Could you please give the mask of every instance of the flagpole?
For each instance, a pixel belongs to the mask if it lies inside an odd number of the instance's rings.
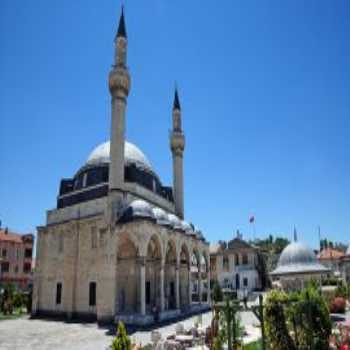
[[[319,244],[320,252],[321,250],[321,233],[320,224],[318,227]]]

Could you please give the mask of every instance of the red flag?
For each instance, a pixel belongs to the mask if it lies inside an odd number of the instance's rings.
[[[249,221],[250,223],[254,223],[255,219],[255,217],[254,216],[250,216]]]

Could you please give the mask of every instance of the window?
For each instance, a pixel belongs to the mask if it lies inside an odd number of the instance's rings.
[[[60,281],[58,284],[57,282],[56,289],[56,304],[59,305],[61,304],[62,292],[62,284]]]
[[[97,248],[97,230],[95,226],[91,228],[91,247],[92,249]]]
[[[9,272],[9,262],[2,262],[1,265],[1,272],[4,273]]]
[[[23,272],[26,273],[30,273],[31,271],[31,264],[29,263],[24,263],[23,268]]]
[[[32,249],[28,248],[26,248],[25,251],[25,258],[32,258]]]
[[[20,250],[18,247],[16,250],[16,260],[19,260],[20,256]]]
[[[210,260],[210,270],[212,271],[216,271],[216,257],[211,257]]]
[[[229,260],[228,256],[224,256],[223,259],[223,270],[228,271],[229,271]]]
[[[86,187],[87,183],[87,175],[89,174],[85,173],[84,172],[83,179],[82,183],[83,181],[82,186],[83,188]]]
[[[64,248],[63,232],[62,231],[59,235],[58,249],[59,253],[62,253]]]
[[[6,249],[2,249],[2,257],[5,258],[7,257],[7,250]]]
[[[243,265],[247,265],[248,263],[248,256],[245,252],[242,257],[242,263]]]
[[[90,282],[89,287],[89,306],[96,306],[96,282]]]
[[[237,254],[235,254],[235,265],[238,266],[239,264],[239,255]]]
[[[248,287],[248,278],[245,277],[243,280],[243,283],[244,287]]]
[[[19,273],[18,272],[19,268],[18,270],[18,265],[16,265],[15,268],[15,273]]]

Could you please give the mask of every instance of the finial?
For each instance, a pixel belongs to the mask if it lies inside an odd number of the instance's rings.
[[[126,28],[125,24],[124,11],[124,5],[122,5],[121,10],[121,14],[119,22],[118,30],[117,33],[116,38],[121,37],[127,38]]]
[[[175,84],[175,94],[174,98],[173,109],[176,109],[181,110],[181,108],[179,100],[178,91],[176,83]]]
[[[294,228],[294,242],[297,242],[297,231],[295,225]]]

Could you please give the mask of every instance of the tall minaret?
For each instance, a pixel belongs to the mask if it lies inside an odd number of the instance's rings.
[[[185,146],[185,138],[182,130],[181,121],[181,108],[177,89],[175,89],[175,94],[174,99],[172,116],[173,118],[173,128],[171,132],[170,139],[170,147],[172,152],[173,162],[173,189],[174,193],[175,209],[176,215],[183,219],[184,217],[184,195],[183,172],[183,153]]]
[[[111,95],[111,108],[112,112],[111,125],[110,150],[109,184],[109,192],[118,192],[123,191],[124,177],[124,158],[125,136],[125,117],[126,107],[130,86],[130,77],[126,63],[127,63],[127,38],[123,6],[122,9],[117,34],[114,41],[115,43],[115,52],[114,63],[109,75],[109,88]]]

